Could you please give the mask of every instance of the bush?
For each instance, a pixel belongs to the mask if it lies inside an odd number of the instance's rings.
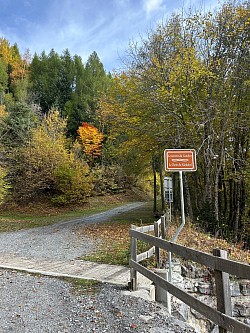
[[[10,186],[7,181],[6,178],[7,174],[6,170],[2,167],[0,165],[0,204],[2,204],[5,200],[9,192]]]
[[[92,178],[89,174],[89,169],[87,164],[83,163],[79,160],[73,159],[70,161],[66,161],[66,163],[60,165],[56,168],[54,173],[55,179],[55,186],[57,194],[52,198],[52,202],[59,205],[73,204],[78,203],[86,202],[86,198],[89,197],[93,188]]]
[[[13,190],[15,200],[21,202],[38,200],[46,195],[54,203],[62,205],[75,203],[84,201],[89,196],[92,189],[92,179],[89,175],[89,169],[87,164],[80,161],[68,147],[67,141],[65,136],[66,122],[60,118],[58,111],[52,110],[43,120],[40,126],[33,130],[30,142],[23,148],[19,150],[17,155],[19,159],[15,167]]]
[[[116,165],[112,165],[108,166],[97,166],[93,168],[92,167],[91,173],[93,177],[94,187],[93,191],[95,195],[102,195],[106,193],[110,193],[112,194],[119,193],[124,191],[132,186],[132,182],[130,178],[126,176],[126,175],[120,166]]]

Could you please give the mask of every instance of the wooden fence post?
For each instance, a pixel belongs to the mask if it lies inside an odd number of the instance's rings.
[[[229,316],[232,316],[232,309],[231,298],[230,285],[229,274],[218,270],[214,270],[215,276],[216,291],[217,305],[217,310]],[[218,249],[214,249],[213,251],[213,255],[225,259],[227,259],[227,252],[223,250]],[[219,333],[225,333],[228,331],[227,330],[221,327],[219,327]]]
[[[156,247],[155,245],[155,252],[157,264],[157,268],[161,267],[160,266],[160,251],[159,247]],[[155,237],[158,237],[158,239],[160,235],[159,226],[158,222],[154,222],[154,229]]]
[[[166,237],[165,233],[166,231],[166,219],[164,214],[162,217],[161,215],[161,229],[162,239],[165,239]]]
[[[137,289],[137,272],[134,268],[130,268],[130,286],[129,286],[132,291],[138,290]],[[130,249],[131,253],[130,255],[132,260],[135,260],[133,261],[137,262],[137,239],[131,236],[131,245]],[[131,226],[131,230],[135,230],[136,228],[136,226],[132,225]]]

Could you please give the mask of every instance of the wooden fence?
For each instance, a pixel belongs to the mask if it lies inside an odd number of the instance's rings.
[[[232,319],[231,300],[229,274],[246,279],[250,279],[250,266],[246,264],[240,263],[227,259],[227,255],[226,251],[215,249],[213,255],[182,246],[168,241],[164,239],[165,235],[165,217],[163,217],[153,225],[139,227],[131,226],[130,234],[131,238],[131,256],[130,263],[131,277],[130,286],[132,290],[137,290],[137,271],[160,287],[179,299],[219,326],[219,332],[224,333],[228,331],[235,333],[250,333],[250,326],[249,326],[233,318]],[[160,249],[173,253],[185,259],[201,264],[214,270],[215,276],[216,291],[217,305],[217,309],[212,308],[166,280],[140,264],[139,262],[155,254],[159,264],[159,257]],[[137,254],[137,239],[152,245],[152,248],[143,253]],[[154,230],[154,236],[146,233]]]

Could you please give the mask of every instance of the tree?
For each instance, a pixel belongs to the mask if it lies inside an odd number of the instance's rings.
[[[154,212],[156,213],[157,209],[156,204],[156,163],[158,167],[157,170],[158,172],[160,164],[155,162],[160,161],[160,155],[158,155],[159,143],[155,140],[159,133],[159,127],[156,120],[152,122],[154,117],[151,112],[154,107],[144,95],[144,86],[142,82],[138,80],[138,76],[129,75],[123,74],[115,78],[112,88],[107,95],[102,98],[98,111],[100,120],[107,127],[108,131],[109,141],[113,142],[116,149],[117,162],[122,165],[125,171],[130,175],[135,178],[143,174],[147,174],[152,167],[154,173]],[[153,117],[149,121],[150,112]]]
[[[59,89],[60,74],[62,69],[62,65],[60,57],[56,52],[52,49],[48,55],[43,51],[40,57],[36,54],[33,59],[30,66],[30,75],[31,91],[35,102],[41,106],[43,112],[46,113],[53,107],[60,107],[61,105]]]
[[[99,158],[101,155],[102,142],[104,138],[103,134],[99,132],[97,128],[93,125],[83,121],[82,126],[79,127],[77,132],[78,134],[78,140],[81,144],[88,161],[91,163],[93,163],[95,159]]]
[[[42,124],[32,131],[32,136],[29,144],[22,148],[19,156],[18,167],[19,171],[15,178],[15,182],[13,186],[14,196],[17,201],[37,200],[47,196],[53,203],[60,204],[70,204],[85,201],[86,197],[90,195],[92,188],[92,183],[87,164],[77,159],[71,151],[69,151],[65,134],[66,126],[66,121],[61,118],[58,110],[52,109],[43,119]]]
[[[47,113],[50,108],[57,107],[61,112],[63,116],[67,117],[67,135],[75,139],[77,135],[77,129],[83,121],[91,122],[97,125],[95,114],[100,94],[106,89],[111,79],[106,73],[100,60],[96,52],[90,55],[85,68],[80,57],[76,55],[72,58],[67,48],[60,57],[52,48],[48,56],[44,51],[39,57],[36,53],[30,65],[30,73],[31,93],[34,101],[41,106],[43,112]]]
[[[194,213],[206,225],[208,230],[217,234],[222,233],[229,236],[233,233],[236,239],[244,228],[244,219],[249,213],[246,205],[249,195],[246,185],[246,171],[249,165],[249,138],[247,133],[245,118],[249,123],[249,86],[248,82],[249,72],[249,14],[249,3],[235,5],[229,1],[217,12],[204,14],[196,13],[187,17],[176,15],[148,35],[148,39],[142,40],[139,46],[135,43],[131,45],[128,71],[115,77],[115,86],[102,101],[100,108],[102,120],[106,120],[110,127],[110,135],[114,137],[124,136],[123,147],[136,146],[139,161],[140,152],[144,152],[144,157],[149,162],[154,155],[161,156],[165,148],[195,148],[198,154],[198,171],[185,177],[185,193],[190,203],[188,209],[190,216]],[[149,153],[150,148],[155,154]]]
[[[67,118],[67,133],[72,139],[76,139],[77,134],[77,130],[80,125],[83,121],[87,119],[88,109],[89,109],[87,101],[87,96],[85,93],[85,69],[80,56],[74,56],[74,62],[75,74],[74,85],[72,88],[71,98],[65,103],[62,114]]]
[[[19,50],[17,44],[11,46],[7,39],[0,38],[0,97],[0,101],[4,102],[4,97],[3,93],[10,93],[14,96],[15,100],[26,102],[27,90],[28,66],[29,66],[28,51],[23,57],[20,55]]]
[[[111,79],[109,75],[107,75],[101,62],[95,50],[89,57],[85,66],[84,87],[84,94],[86,98],[88,108],[86,109],[86,113],[84,119],[85,121],[90,122],[97,125],[96,118],[96,112],[98,105],[98,101],[101,94],[106,91],[110,83]]]
[[[8,84],[7,63],[6,65],[5,61],[1,58],[0,59],[0,104],[3,104],[4,102],[4,97],[7,90]]]
[[[60,96],[59,97],[59,107],[62,111],[64,107],[67,102],[71,100],[72,94],[75,88],[76,84],[76,72],[74,60],[72,58],[68,49],[67,49],[63,51],[63,53],[60,58],[61,62],[61,67],[58,80],[58,91]]]
[[[4,117],[2,120],[2,126],[0,129],[0,139],[6,150],[6,151],[10,151],[14,149],[17,149],[26,144],[30,139],[31,131],[36,125],[38,120],[31,107],[25,103],[17,102],[7,106],[4,113]]]

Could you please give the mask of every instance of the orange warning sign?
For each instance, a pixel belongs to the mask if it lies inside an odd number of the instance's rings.
[[[165,170],[168,171],[195,171],[197,170],[196,163],[196,153],[194,149],[166,149],[164,152]]]

